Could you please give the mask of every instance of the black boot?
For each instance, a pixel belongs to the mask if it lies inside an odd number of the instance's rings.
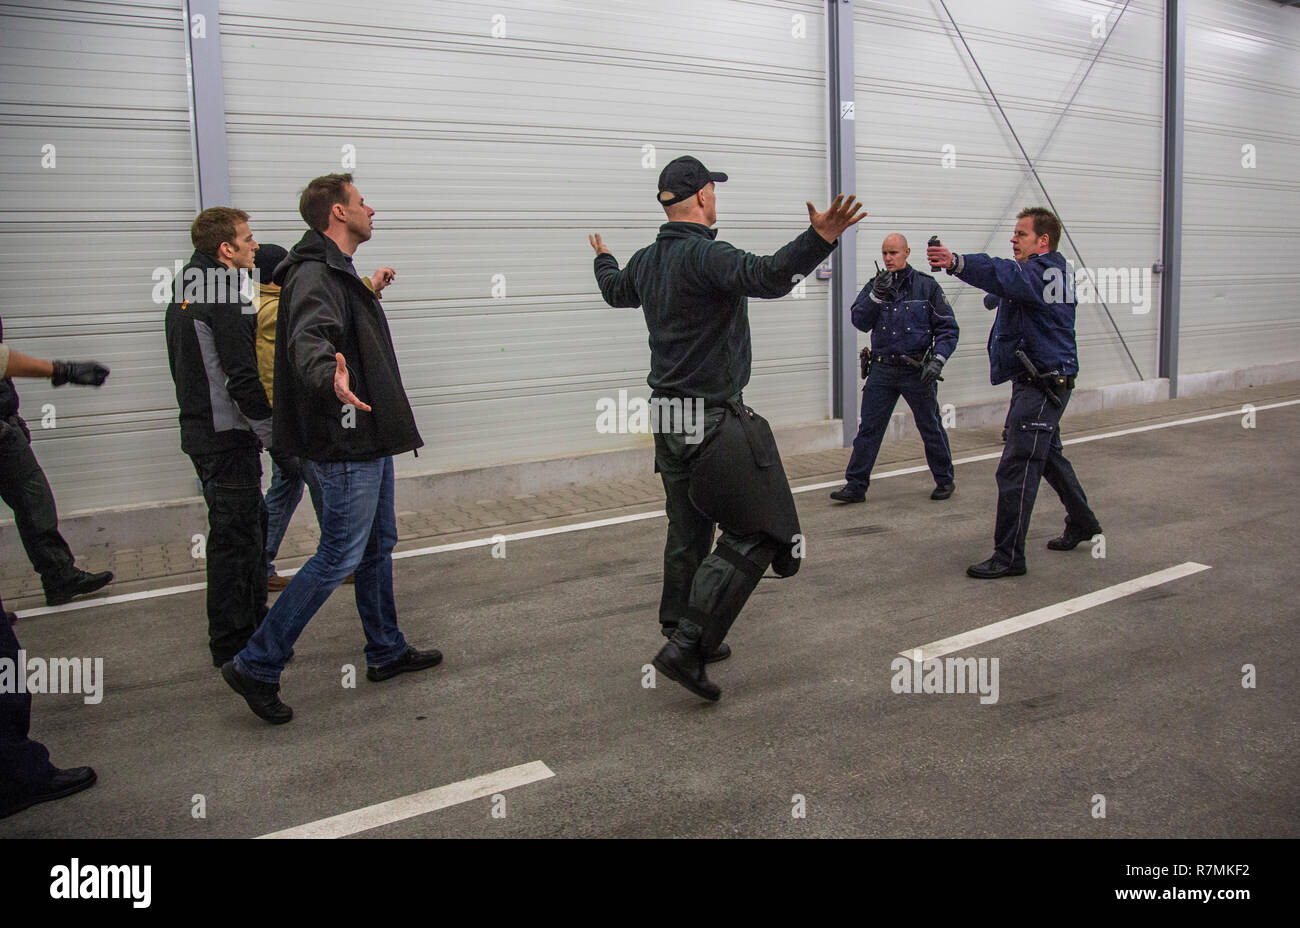
[[[45,594],[47,605],[52,606],[65,604],[71,601],[74,597],[94,592],[111,582],[114,578],[114,574],[110,571],[95,573],[89,573],[77,568],[71,578],[58,588],[46,590]]]
[[[721,696],[721,689],[708,679],[705,670],[705,660],[700,644],[700,626],[685,619],[679,625],[673,636],[654,658],[653,663],[657,670],[702,698],[716,702]]]

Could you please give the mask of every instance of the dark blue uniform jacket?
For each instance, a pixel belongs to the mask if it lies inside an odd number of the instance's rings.
[[[995,386],[1025,372],[1014,354],[1022,349],[1040,372],[1056,371],[1066,375],[1078,374],[1073,278],[1063,256],[1054,251],[1032,256],[1024,263],[982,254],[962,254],[954,274],[963,281],[998,297],[997,314],[989,336],[990,380]]]
[[[851,309],[852,324],[859,330],[870,333],[873,354],[906,355],[919,361],[933,342],[934,353],[946,362],[957,346],[959,331],[953,311],[947,302],[939,283],[932,276],[917,271],[909,265],[902,271],[903,277],[896,300],[889,303],[878,302],[872,294],[870,281],[863,289]]]

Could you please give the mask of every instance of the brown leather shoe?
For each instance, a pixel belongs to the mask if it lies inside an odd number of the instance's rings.
[[[276,573],[268,577],[267,584],[267,588],[269,592],[279,592],[286,588],[291,580]]]
[[[341,582],[344,584],[355,584],[355,578],[354,574],[350,574]]]

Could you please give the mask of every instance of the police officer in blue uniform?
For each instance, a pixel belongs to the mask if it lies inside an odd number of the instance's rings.
[[[1057,248],[1061,231],[1059,219],[1044,207],[1022,209],[1011,239],[1014,261],[981,254],[956,255],[940,244],[926,250],[932,268],[942,267],[961,280],[987,292],[985,307],[998,310],[988,341],[992,385],[1012,380],[1012,396],[1004,430],[1005,447],[996,472],[998,499],[993,556],[968,568],[968,576],[984,580],[1025,574],[1025,540],[1040,477],[1058,494],[1067,512],[1064,533],[1047,544],[1051,550],[1069,550],[1102,531],[1069,461],[1064,457],[1058,426],[1073,389],[1078,368],[1075,334],[1075,304],[1069,268]]]
[[[956,348],[959,331],[954,314],[934,277],[914,270],[906,261],[911,252],[903,235],[894,232],[881,243],[885,268],[861,291],[850,312],[854,327],[871,334],[870,369],[863,391],[860,424],[846,472],[846,486],[829,494],[832,499],[847,503],[863,502],[882,439],[900,395],[907,401],[924,444],[926,458],[936,485],[930,497],[936,500],[949,499],[954,489],[954,473],[950,448],[937,405],[937,381],[944,364]]]

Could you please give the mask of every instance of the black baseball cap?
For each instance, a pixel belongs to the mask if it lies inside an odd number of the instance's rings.
[[[689,198],[712,182],[724,182],[729,179],[726,173],[711,172],[697,159],[691,156],[681,156],[668,163],[659,175],[657,201],[663,206],[673,205]]]

